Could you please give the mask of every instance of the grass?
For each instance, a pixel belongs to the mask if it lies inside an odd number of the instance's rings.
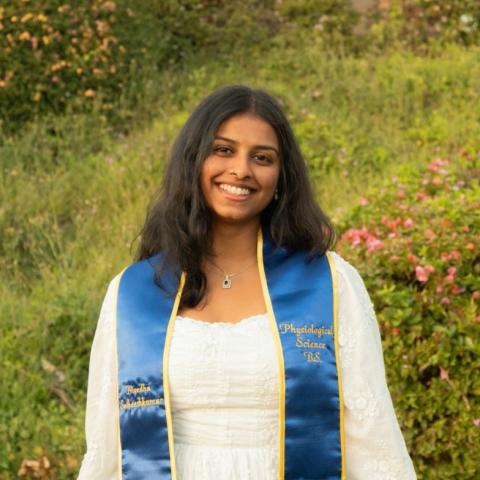
[[[0,149],[0,315],[0,352],[2,363],[0,410],[0,479],[16,478],[22,460],[47,456],[52,463],[50,478],[75,479],[84,450],[83,428],[88,359],[99,307],[108,282],[131,258],[129,249],[142,223],[149,199],[160,181],[168,151],[177,131],[199,100],[221,84],[246,83],[268,89],[282,101],[302,145],[321,205],[336,220],[343,218],[369,186],[380,185],[403,164],[419,165],[436,156],[478,144],[480,120],[479,110],[480,74],[479,50],[451,46],[435,58],[416,57],[409,53],[394,52],[355,58],[330,56],[317,41],[293,44],[279,38],[269,51],[254,51],[246,57],[217,58],[213,56],[190,61],[182,70],[172,69],[143,80],[144,100],[135,111],[119,111],[120,118],[130,119],[124,128],[113,131],[100,113],[39,120],[13,138],[3,138]]]

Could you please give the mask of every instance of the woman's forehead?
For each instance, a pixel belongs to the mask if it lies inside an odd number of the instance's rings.
[[[251,113],[243,113],[232,116],[221,123],[215,134],[216,138],[221,137],[230,140],[234,143],[239,143],[255,145],[269,145],[278,148],[279,145],[277,135],[274,129],[267,121],[260,117]]]

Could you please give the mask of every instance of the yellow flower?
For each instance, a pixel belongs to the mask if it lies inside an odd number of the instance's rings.
[[[25,23],[29,21],[33,17],[32,13],[28,13],[22,16],[20,21],[22,22],[20,23]]]
[[[29,32],[28,31],[24,31],[19,35],[19,39],[23,41],[29,41],[31,37]]]
[[[0,88],[5,88],[6,84],[7,83],[3,80],[0,80]]]
[[[45,45],[46,45],[50,44],[50,40],[51,41],[49,36],[45,35],[43,37],[42,35],[42,40],[44,44]]]
[[[49,19],[43,14],[38,14],[37,16],[37,20],[40,22],[45,22]]]
[[[41,96],[42,96],[41,92],[35,92],[35,93],[32,98],[33,101],[35,102],[39,102],[41,100]]]
[[[92,89],[88,89],[84,91],[84,96],[88,98],[93,98],[95,96],[96,92]]]
[[[10,19],[11,23],[16,23],[18,21],[18,17],[16,16],[12,16]]]

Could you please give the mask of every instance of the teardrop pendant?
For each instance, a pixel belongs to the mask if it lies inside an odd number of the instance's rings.
[[[223,279],[222,286],[222,288],[227,289],[231,288],[232,283],[231,279],[229,275],[225,275]]]

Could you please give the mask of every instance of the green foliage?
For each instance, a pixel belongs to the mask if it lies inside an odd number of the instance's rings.
[[[113,26],[119,13],[115,3],[95,1],[79,3],[74,7],[59,0],[26,2],[22,0],[15,0],[0,8],[0,20],[2,24],[0,35],[0,104],[2,120],[18,124],[30,118],[33,113],[43,113],[47,111],[61,111],[79,96],[90,102],[99,94],[114,96],[120,92],[122,85],[122,75],[125,71],[124,47],[113,31]],[[4,123],[1,128],[8,129],[9,125]]]
[[[477,478],[480,459],[478,447],[480,440],[479,416],[480,400],[480,350],[478,342],[480,331],[480,314],[479,310],[480,288],[479,223],[480,192],[479,175],[480,151],[460,150],[456,155],[434,158],[427,167],[418,165],[404,169],[382,188],[368,191],[356,208],[344,218],[339,251],[360,270],[372,297],[383,336],[385,360],[392,395],[420,479]]]
[[[351,3],[338,0],[266,1],[251,0],[213,1],[189,0],[100,0],[66,3],[62,0],[13,0],[0,7],[0,133],[12,135],[33,119],[68,112],[100,111],[117,130],[134,120],[118,112],[119,104],[134,109],[142,102],[149,84],[161,72],[196,56],[204,58],[219,58],[226,55],[234,61],[241,62],[253,45],[264,51],[274,43],[297,44],[299,40],[316,43],[317,48],[340,54],[351,52],[360,55],[370,51],[385,51],[398,45],[427,53],[432,52],[450,42],[478,46],[480,31],[480,7],[476,1],[435,2],[427,0],[381,2],[389,7],[373,9],[366,17],[355,12]]]
[[[130,105],[134,106],[143,93],[145,78],[198,52],[199,48],[211,48],[215,52],[244,47],[246,43],[262,42],[269,38],[278,23],[270,9],[272,2],[241,1],[223,2],[144,0],[131,0],[77,2],[70,4],[60,0],[13,0],[0,8],[0,130],[10,134],[33,118],[52,112],[102,110],[112,122],[119,121],[116,110],[119,99],[129,98]],[[253,8],[257,15],[250,15]]]
[[[403,48],[409,48],[419,52],[428,53],[442,48],[446,44],[454,42],[464,45],[480,45],[480,3],[475,0],[451,0],[447,1],[425,0],[393,0],[389,2],[379,2],[389,5],[370,12],[368,23],[370,29],[369,41],[374,43],[378,47],[383,48],[388,45],[398,45]]]
[[[340,0],[286,0],[278,3],[278,13],[283,19],[300,29],[307,27],[312,27],[321,32],[331,33],[350,34],[355,23],[358,18],[358,14],[354,11],[350,3]]]

